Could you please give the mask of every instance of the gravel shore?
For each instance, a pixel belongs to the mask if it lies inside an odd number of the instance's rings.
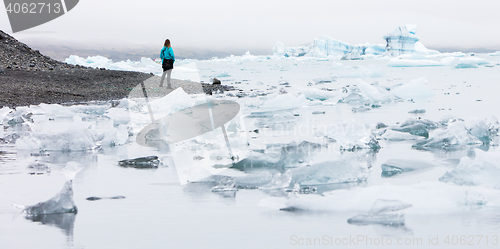
[[[154,92],[161,94],[168,94],[169,90],[154,86],[159,83],[159,77],[139,72],[121,71],[90,68],[72,65],[52,59],[22,43],[0,30],[0,107],[5,106],[11,107],[33,105],[44,103],[79,103],[93,101],[104,101],[115,100],[128,97],[132,90],[143,82],[147,82]],[[201,93],[210,93],[217,87],[207,84],[202,84],[194,82],[172,79],[173,88],[182,87],[188,94]],[[232,89],[226,86],[222,86],[226,90]]]

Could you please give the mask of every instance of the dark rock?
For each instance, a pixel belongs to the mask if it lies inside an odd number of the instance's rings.
[[[221,81],[216,78],[214,78],[213,81],[213,85],[221,85]]]

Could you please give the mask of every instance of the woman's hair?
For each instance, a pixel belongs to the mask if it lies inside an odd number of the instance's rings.
[[[166,47],[171,47],[170,40],[168,39],[166,39],[164,45]]]

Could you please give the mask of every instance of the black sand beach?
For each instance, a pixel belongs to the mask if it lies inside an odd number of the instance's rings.
[[[77,103],[81,102],[119,99],[127,96],[131,88],[150,78],[150,74],[135,72],[97,69],[76,66],[54,60],[32,49],[0,30],[0,106],[14,107],[44,103]]]

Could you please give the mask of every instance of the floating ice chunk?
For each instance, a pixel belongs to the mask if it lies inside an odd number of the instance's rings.
[[[195,100],[188,95],[181,87],[179,87],[165,96],[159,99],[150,102],[150,106],[152,110],[155,115],[167,115],[173,112],[178,111],[191,107],[195,105]]]
[[[35,205],[26,207],[23,211],[29,216],[33,216],[49,214],[73,213],[77,214],[77,208],[74,203],[73,199],[72,180],[66,182],[62,190],[55,196],[47,201],[39,203]]]
[[[130,121],[130,116],[129,111],[125,108],[111,108],[107,110],[104,115],[112,119],[114,125],[124,124],[128,124]]]
[[[421,136],[427,138],[429,137],[429,131],[428,133],[429,126],[428,126],[425,124],[419,123],[414,124],[402,125],[401,127],[397,127],[391,128],[392,130],[402,132],[408,133],[412,135],[419,136]]]
[[[500,157],[497,155],[475,149],[475,158],[463,157],[458,165],[452,170],[444,174],[439,180],[443,182],[450,182],[459,185],[475,186],[484,185],[495,188],[500,188],[500,183],[498,180],[500,176],[500,165],[499,167]]]
[[[485,144],[489,144],[491,141],[492,133],[490,130],[489,126],[486,124],[485,120],[480,120],[476,118],[471,118],[465,122],[466,129],[468,130],[471,135],[477,138]]]
[[[424,109],[415,109],[410,111],[407,113],[414,114],[421,114],[426,113],[426,110]]]
[[[427,67],[440,66],[444,66],[443,62],[432,60],[415,60],[396,58],[392,58],[387,64],[387,66],[392,67]]]
[[[275,97],[266,101],[260,106],[259,106],[257,110],[261,112],[270,112],[282,110],[288,110],[307,105],[310,102],[306,99],[305,95],[300,94],[302,95],[295,96],[292,94],[276,94]]]
[[[345,183],[365,181],[368,175],[368,166],[366,162],[362,162],[354,158],[338,161],[329,161],[313,165],[292,170],[292,180],[302,185],[314,185],[338,183]]]
[[[450,124],[446,130],[441,130],[432,135],[434,136],[427,140],[419,142],[413,145],[413,147],[418,148],[430,148],[453,149],[461,146],[472,145],[479,145],[484,143],[476,137],[470,134],[465,125],[465,122],[458,121]]]
[[[320,144],[306,141],[303,141],[299,144],[293,143],[282,147],[281,151],[281,155],[279,160],[277,164],[285,168],[300,167],[308,164],[313,157],[314,159],[314,155],[318,153],[322,150],[326,150],[326,147]]]
[[[327,133],[328,137],[336,139],[339,144],[342,151],[353,151],[366,149],[376,151],[380,149],[380,145],[376,139],[374,133],[369,125],[367,125],[356,123],[344,123],[329,127]]]
[[[247,172],[258,171],[263,169],[267,170],[272,169],[277,169],[279,165],[275,164],[279,161],[279,155],[275,155],[267,153],[252,152],[249,156],[238,162],[234,164],[231,168],[232,168]]]
[[[388,214],[368,215],[361,214],[355,216],[351,218],[346,221],[350,224],[359,225],[368,225],[377,224],[387,226],[403,226],[405,222],[405,218],[404,214]]]
[[[424,125],[427,130],[431,130],[436,129],[439,127],[439,124],[433,121],[426,119],[415,119],[409,118],[411,119],[408,119],[399,126],[402,128],[414,126],[419,124]]]
[[[434,92],[427,87],[427,80],[423,78],[419,78],[408,83],[405,83],[401,85],[393,87],[390,92],[401,98],[408,100],[410,99],[429,98],[435,96]]]
[[[275,174],[269,183],[259,188],[262,189],[268,190],[277,189],[281,189],[289,187],[292,181],[292,172],[293,171],[289,170],[282,174],[280,173]]]
[[[394,213],[408,208],[413,205],[397,200],[392,200],[378,199],[373,205],[367,214],[361,214],[351,218],[347,220],[349,224],[364,225],[376,224],[394,226],[403,226],[405,222],[405,218],[404,214]]]
[[[273,174],[271,172],[267,171],[262,171],[264,172],[252,173],[245,176],[235,177],[233,177],[237,188],[246,189],[253,189],[258,188],[267,184],[271,182],[273,178]]]
[[[103,139],[101,141],[101,146],[108,146],[112,147],[120,145],[124,145],[127,141],[129,136],[128,129],[129,128],[125,125],[122,124],[117,127],[112,127],[106,131],[103,135]]]
[[[377,85],[371,85],[367,83],[360,79],[356,79],[356,85],[360,90],[362,95],[368,98],[371,102],[378,103],[390,102],[391,101],[397,99],[397,97],[392,94],[382,87],[381,87]]]
[[[13,110],[8,107],[4,107],[0,109],[0,122],[2,122],[7,114],[13,111]]]
[[[415,140],[420,140],[424,139],[424,137],[410,134],[405,132],[397,131],[390,129],[386,129],[379,137],[385,140],[396,141]]]
[[[427,162],[418,160],[398,159],[391,159],[381,165],[382,171],[382,177],[390,177],[394,175],[412,171],[425,169],[428,168],[436,166],[432,164]]]
[[[303,89],[300,89],[300,90],[304,95],[307,99],[312,100],[317,100],[324,101],[329,99],[333,99],[337,98],[340,99],[340,97],[336,96],[336,94],[330,91],[326,91],[314,88],[307,88]]]
[[[491,63],[489,60],[478,58],[466,57],[468,58],[455,58],[451,64],[452,67],[459,68],[476,68],[480,66],[481,65],[487,65]]]
[[[132,159],[128,159],[119,161],[119,166],[124,167],[131,167],[140,169],[145,168],[158,168],[160,161],[157,156],[146,156],[148,157],[143,157]]]
[[[90,123],[83,122],[80,116],[73,116],[73,122],[58,123],[57,127],[48,123],[43,123],[38,126],[34,125],[32,127],[33,130],[30,137],[24,137],[20,139],[21,143],[17,144],[18,149],[26,149],[30,150],[34,149],[50,151],[85,151],[94,149],[96,145],[96,135]]]

